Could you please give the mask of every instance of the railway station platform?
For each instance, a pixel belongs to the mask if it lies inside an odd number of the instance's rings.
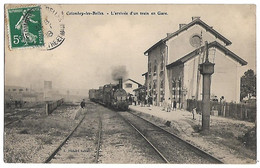
[[[195,113],[194,116],[194,120],[193,118],[193,114],[190,112],[186,110],[180,109],[172,110],[169,112],[168,112],[165,110],[163,110],[163,107],[158,106],[142,107],[139,105],[133,106],[135,105],[130,105],[129,108],[134,111],[143,113],[160,118],[160,119],[168,121],[176,122],[180,123],[181,122],[186,122],[186,124],[190,125],[192,121],[193,124],[200,125],[202,121],[202,115],[200,114]],[[246,121],[232,119],[219,116],[215,116],[211,115],[210,118],[211,127],[215,127],[213,126],[217,123],[227,123],[237,125],[243,125],[251,127],[255,126],[255,123]]]
[[[155,116],[164,120],[174,121],[175,120],[188,119],[192,119],[192,117],[193,117],[191,112],[184,110],[176,109],[175,111],[171,110],[171,112],[167,112],[165,108],[165,110],[163,110],[163,107],[158,106],[154,106],[146,107],[148,106],[142,107],[140,105],[134,106],[135,105],[130,105],[130,110],[131,110],[144,113]],[[200,120],[201,120],[201,115],[197,114],[197,116],[195,113],[195,119]]]

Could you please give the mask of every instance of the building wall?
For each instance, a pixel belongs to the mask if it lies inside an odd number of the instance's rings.
[[[216,49],[214,62],[213,60],[212,60],[215,64],[214,69],[214,73],[211,78],[211,96],[217,96],[218,100],[221,96],[224,96],[225,100],[229,102],[234,101],[239,102],[240,94],[240,89],[239,91],[240,83],[240,78],[237,74],[237,70],[240,66],[237,62],[233,60],[228,56],[227,56],[222,52],[217,49]],[[188,61],[184,64],[184,88],[187,88],[187,92],[186,99],[191,99],[196,97],[197,82],[198,78],[197,79],[198,60],[198,56]],[[202,74],[201,76],[199,72],[200,77],[198,89],[198,99],[202,101],[202,85],[203,79]]]
[[[146,88],[147,86],[147,95],[148,95],[152,96],[154,105],[158,105],[161,103],[165,96],[165,73],[166,67],[165,69],[166,53],[166,46],[162,44],[163,45],[160,45],[150,52],[148,56],[148,68],[147,83]]]
[[[187,54],[191,52],[196,48],[191,45],[190,44],[190,38],[194,35],[196,34],[200,36],[202,31],[202,45],[204,45],[205,41],[208,41],[208,43],[215,41],[219,42],[220,44],[225,45],[222,41],[218,39],[213,35],[209,32],[207,32],[204,28],[199,25],[195,25],[191,27],[188,30],[184,31],[177,36],[174,37],[170,39],[167,43],[167,44],[169,48],[169,63],[175,62],[177,60],[181,58]]]
[[[184,99],[183,92],[183,88],[184,70],[184,65],[183,64],[176,66],[172,67],[167,70],[168,74],[169,88],[165,91],[168,92],[169,92],[170,97],[168,98],[171,98],[171,102],[173,102],[175,100],[177,102],[177,106],[181,105],[181,107],[182,107]],[[167,97],[166,99],[168,99]]]
[[[215,71],[213,75],[212,76],[212,84],[211,93],[219,98],[224,95],[225,100],[229,102],[234,101],[239,102],[240,100],[240,78],[237,74],[239,73],[237,71],[240,66],[237,62],[233,60],[222,52],[218,50],[217,50],[216,54],[215,63]]]
[[[201,99],[201,95],[202,81],[202,76],[201,78],[199,71],[198,73],[199,56],[198,56],[188,61],[184,64],[184,88],[187,89],[186,98],[187,99],[195,99],[197,94],[198,99]],[[199,75],[200,79],[197,78],[197,75]],[[198,81],[200,81],[199,84],[199,86],[197,85]],[[197,89],[198,86],[198,92],[196,91]]]

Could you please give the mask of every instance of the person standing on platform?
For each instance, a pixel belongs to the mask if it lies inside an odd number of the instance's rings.
[[[135,107],[136,105],[137,97],[135,96],[133,96],[133,100]]]
[[[170,112],[171,110],[171,100],[172,99],[168,98],[167,105],[167,112]]]
[[[173,106],[173,110],[176,111],[176,109],[177,103],[175,99],[174,98]]]

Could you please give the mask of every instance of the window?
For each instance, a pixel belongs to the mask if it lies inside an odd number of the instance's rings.
[[[154,65],[154,75],[156,75],[157,69],[157,65]]]
[[[149,61],[148,68],[148,73],[150,76],[151,72],[151,63]]]
[[[22,92],[23,90],[24,89],[19,89],[19,92]]]
[[[161,83],[161,88],[164,88],[164,80],[162,80]]]
[[[126,83],[125,86],[127,88],[132,88],[132,84],[130,83]]]
[[[13,91],[16,91],[16,89],[13,89]]]
[[[153,82],[153,89],[156,89],[157,85],[156,86],[157,81],[155,79]]]
[[[190,39],[190,43],[193,47],[197,48],[201,46],[201,36],[197,34],[193,35]]]
[[[164,67],[163,68],[164,64],[162,61],[161,66],[161,71],[163,71]]]
[[[151,87],[151,83],[149,83],[149,89],[153,88]]]

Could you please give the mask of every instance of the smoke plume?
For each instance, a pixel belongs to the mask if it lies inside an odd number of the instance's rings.
[[[127,78],[128,74],[127,69],[126,71],[126,66],[115,66],[117,67],[112,67],[112,79],[116,81],[120,79],[124,79],[123,80]]]

